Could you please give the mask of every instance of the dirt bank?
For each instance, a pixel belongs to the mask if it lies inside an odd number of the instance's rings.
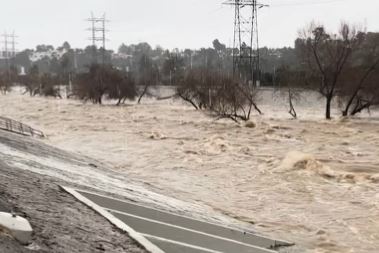
[[[141,253],[146,251],[140,248],[134,241],[114,227],[102,217],[60,189],[59,185],[70,185],[70,183],[50,177],[20,169],[16,166],[8,165],[12,158],[5,159],[2,153],[0,164],[0,199],[3,209],[12,210],[17,214],[27,218],[33,227],[34,231],[32,244],[26,247],[20,245],[4,232],[0,234],[0,252],[4,253],[57,252],[65,253],[70,252],[126,252]],[[16,149],[23,149],[38,153],[42,156],[54,156],[54,150],[43,149],[39,150],[25,142],[22,137],[0,131],[0,143]]]

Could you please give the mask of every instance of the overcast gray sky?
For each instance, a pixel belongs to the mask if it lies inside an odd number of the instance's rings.
[[[85,39],[90,35],[85,29],[90,25],[83,20],[89,17],[92,10],[97,16],[105,12],[111,21],[107,26],[110,30],[108,48],[117,49],[121,43],[131,44],[146,41],[153,46],[158,45],[171,49],[176,48],[197,48],[210,46],[213,39],[218,38],[224,43],[228,45],[232,42],[233,34],[233,7],[222,5],[223,0],[143,0],[139,1],[131,0],[12,0],[3,2],[0,18],[0,31],[12,32],[14,29],[19,37],[17,48],[21,49],[34,47],[38,44],[50,44],[57,46],[67,41],[74,47],[83,47],[91,43]],[[342,19],[353,23],[358,23],[373,31],[379,31],[379,0],[261,0],[261,2],[272,6],[260,10],[259,15],[261,46],[275,47],[292,46],[298,31],[313,20],[321,22],[331,29],[336,29]]]

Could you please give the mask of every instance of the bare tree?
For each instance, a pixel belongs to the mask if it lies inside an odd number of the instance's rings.
[[[257,90],[247,84],[234,79],[229,77],[221,76],[217,82],[222,85],[217,86],[216,92],[212,100],[214,101],[211,110],[216,113],[216,115],[222,118],[229,118],[235,121],[242,120],[247,122],[250,118],[252,110],[254,109],[260,114],[262,114],[255,101],[256,95]]]
[[[136,95],[137,95],[135,83],[134,79],[130,74],[128,75],[124,74],[119,71],[115,71],[113,74],[112,80],[109,87],[108,94],[108,98],[117,100],[117,105],[123,104],[128,99],[135,99]]]
[[[21,84],[25,87],[25,93],[29,93],[30,96],[34,96],[37,94],[39,94],[39,91],[41,87],[40,80],[40,76],[38,66],[34,65],[33,64],[26,76],[21,76],[19,79]]]
[[[78,96],[81,99],[85,101],[89,100],[95,104],[102,104],[102,98],[106,93],[108,89],[107,82],[109,78],[109,70],[112,68],[109,66],[103,66],[96,64],[90,66],[88,73],[78,74],[74,87],[74,94]]]
[[[11,90],[12,85],[16,82],[17,82],[18,72],[17,74],[17,69],[16,67],[12,65],[10,68],[5,71],[0,73],[0,92],[4,94],[5,94]]]
[[[8,80],[7,73],[0,73],[0,91],[2,94],[6,94],[10,89],[11,88],[10,84]]]
[[[136,91],[135,87],[134,80],[131,76],[127,76],[122,72],[116,69],[111,66],[105,65],[92,65],[87,73],[84,73],[77,75],[77,79],[74,86],[74,93],[81,99],[85,101],[89,100],[96,104],[102,104],[102,100],[104,96],[106,96],[111,99],[117,99],[117,105],[119,105],[127,99],[134,99],[136,95]]]
[[[212,85],[213,84],[206,81],[206,74],[204,69],[196,68],[198,69],[189,70],[184,76],[177,87],[177,93],[180,98],[189,103],[197,110],[201,109],[205,109],[205,108],[209,103],[209,91]]]
[[[156,84],[159,74],[157,67],[152,61],[152,59],[148,56],[149,55],[143,54],[140,59],[139,64],[139,69],[138,84],[143,87],[142,91],[140,92],[138,100],[139,105],[142,99],[147,93],[150,86]]]
[[[277,81],[281,87],[280,91],[281,95],[287,96],[287,101],[289,106],[289,110],[288,112],[292,117],[296,119],[298,115],[297,114],[294,104],[294,102],[301,100],[301,87],[306,86],[306,82],[305,73],[301,71],[297,70],[292,70],[287,66],[283,66],[277,70]]]
[[[219,118],[228,118],[236,121],[241,120],[245,121],[249,120],[253,109],[262,114],[256,103],[256,97],[257,91],[253,87],[239,81],[217,71],[210,71],[202,69],[196,69],[188,71],[177,89],[178,96],[187,102],[191,103],[196,110],[203,109],[207,110],[215,114]]]
[[[326,99],[326,110],[325,115],[327,119],[331,119],[331,108],[332,102],[341,88],[342,83],[339,82],[344,69],[347,65],[354,51],[358,48],[362,41],[360,34],[355,28],[345,23],[342,23],[338,34],[331,34],[327,33],[324,27],[313,24],[308,29],[303,31],[301,38],[296,41],[297,45],[296,46],[300,49],[302,58],[305,60],[306,68],[317,81],[316,85],[317,89]]]
[[[347,85],[342,94],[341,97],[346,101],[344,110],[342,112],[343,116],[354,115],[364,109],[369,109],[370,105],[375,105],[378,98],[379,78],[379,35],[377,34],[371,34],[370,33],[360,35],[365,39],[360,49],[355,56],[353,64],[356,63],[344,72],[344,81]]]
[[[372,71],[369,75],[367,69],[351,69],[353,75],[346,75],[349,76],[355,75],[357,78],[352,78],[349,83],[351,85],[343,94],[342,99],[347,101],[345,107],[343,111],[343,116],[353,116],[361,112],[366,109],[369,111],[371,107],[379,104],[379,71]]]
[[[49,97],[61,98],[59,86],[56,85],[59,83],[59,82],[57,77],[46,73],[40,76],[40,88],[38,91],[39,95]]]

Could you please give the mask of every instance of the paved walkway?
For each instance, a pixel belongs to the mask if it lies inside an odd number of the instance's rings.
[[[143,235],[153,243],[163,250],[168,253],[175,253],[179,252],[188,253],[202,253],[206,252],[221,253],[264,253],[277,252],[270,250],[281,246],[289,246],[288,242],[274,240],[257,235],[235,230],[225,227],[193,219],[153,209],[116,199],[87,192],[76,191],[93,202],[109,211],[116,217]]]

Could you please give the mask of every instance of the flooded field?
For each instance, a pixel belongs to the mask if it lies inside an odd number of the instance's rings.
[[[379,249],[379,119],[376,112],[353,119],[336,119],[329,121],[323,120],[322,100],[315,94],[304,94],[303,99],[298,105],[299,120],[292,120],[281,95],[266,89],[261,96],[261,105],[264,115],[255,115],[249,124],[239,124],[226,120],[216,120],[177,100],[157,101],[149,98],[140,105],[131,104],[123,106],[83,104],[79,101],[72,100],[31,97],[14,92],[5,96],[0,96],[0,115],[19,120],[45,132],[48,136],[47,142],[61,148],[91,157],[108,164],[132,178],[142,181],[150,190],[188,202],[205,204],[222,213],[253,224],[253,228],[266,235],[297,243],[299,252],[345,252],[374,253]]]

